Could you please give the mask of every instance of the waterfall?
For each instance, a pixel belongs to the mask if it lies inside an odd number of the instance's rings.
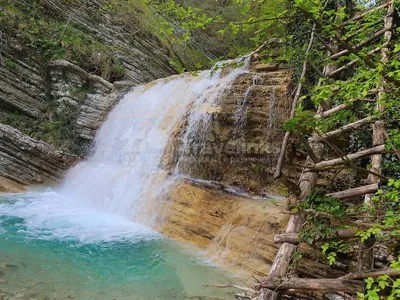
[[[235,116],[234,125],[234,135],[238,138],[245,139],[245,132],[244,130],[247,125],[247,114],[249,107],[248,102],[248,98],[251,93],[252,88],[257,85],[262,85],[263,81],[262,82],[262,78],[260,78],[258,74],[254,74],[252,80],[252,85],[248,86],[238,106]]]
[[[268,128],[273,128],[274,122],[276,118],[276,97],[275,86],[272,90],[270,97],[269,106],[269,113],[268,124]]]
[[[193,132],[200,136],[205,135],[210,116],[209,111],[215,108],[220,94],[228,88],[232,82],[241,72],[245,72],[246,67],[232,69],[227,75],[225,70],[216,72],[206,71],[200,72],[197,76],[186,74],[156,81],[146,85],[139,86],[125,95],[119,103],[111,112],[99,130],[96,136],[91,156],[71,169],[67,175],[62,187],[62,193],[87,207],[124,217],[130,220],[143,221],[144,211],[154,210],[154,203],[148,200],[159,197],[158,193],[168,175],[163,166],[163,159],[171,142],[171,137],[182,125],[182,121],[187,118],[187,128],[184,139],[183,149],[188,146],[193,138]]]

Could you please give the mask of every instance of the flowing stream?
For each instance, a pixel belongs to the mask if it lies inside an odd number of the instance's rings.
[[[204,105],[211,107],[217,103],[219,96],[245,68],[238,68],[223,76],[220,71],[213,75],[208,71],[201,72],[197,76],[183,75],[158,81],[138,87],[126,94],[110,114],[97,133],[89,158],[79,163],[69,171],[63,183],[57,187],[37,189],[23,194],[0,194],[0,299],[202,299],[207,296],[232,298],[232,291],[226,291],[204,288],[205,284],[235,281],[228,274],[207,262],[195,250],[171,240],[151,229],[151,225],[157,217],[157,211],[162,205],[161,190],[166,186],[167,172],[163,167],[163,160],[171,141],[172,134],[177,131],[185,119],[189,119],[189,127],[206,126],[207,120],[203,109]],[[190,137],[191,128],[188,128],[186,140]]]

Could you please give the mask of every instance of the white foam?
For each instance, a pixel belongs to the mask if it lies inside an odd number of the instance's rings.
[[[76,241],[82,244],[119,241],[128,241],[133,242],[145,239],[152,239],[161,237],[157,232],[144,225],[138,224],[118,216],[97,211],[81,205],[71,198],[67,198],[62,194],[54,191],[52,192],[34,192],[23,195],[14,196],[12,203],[4,203],[0,205],[0,215],[11,216],[21,218],[25,221],[19,225],[19,232],[24,234],[27,238],[42,239],[55,239],[65,241]],[[1,230],[5,233],[5,227]]]

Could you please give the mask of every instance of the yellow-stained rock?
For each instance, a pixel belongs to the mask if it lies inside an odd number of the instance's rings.
[[[8,179],[2,176],[0,176],[0,192],[11,193],[16,193],[23,192],[26,190],[25,186],[22,185],[14,181]]]
[[[252,276],[261,277],[267,273],[276,253],[277,248],[273,241],[274,234],[282,231],[288,219],[287,214],[281,213],[285,208],[284,200],[279,201],[277,205],[266,199],[252,199],[244,197],[235,196],[208,188],[181,181],[173,186],[170,190],[167,205],[163,212],[163,223],[159,225],[160,231],[176,240],[188,242],[206,250],[207,254],[214,262],[226,267],[242,278],[250,281],[254,280]]]

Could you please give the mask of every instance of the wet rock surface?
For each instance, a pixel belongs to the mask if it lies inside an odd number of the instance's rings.
[[[260,278],[267,275],[279,246],[274,243],[274,234],[284,232],[289,216],[286,212],[286,200],[278,200],[253,198],[229,194],[223,191],[186,180],[179,180],[171,189],[167,197],[166,204],[162,209],[160,216],[162,223],[157,227],[161,232],[174,239],[191,243],[205,250],[206,255],[214,262],[227,268],[252,285],[255,278]],[[300,250],[303,256],[297,267],[303,277],[319,278],[340,277],[344,272],[332,269],[324,258],[317,252],[307,245]]]
[[[26,8],[33,3],[15,2],[5,3],[0,6],[0,12],[4,14],[0,22],[0,122],[14,127],[31,136],[43,130],[36,136],[65,151],[84,156],[98,128],[107,116],[108,113],[125,92],[134,86],[176,74],[170,63],[171,57],[179,57],[183,63],[192,63],[167,41],[162,41],[150,28],[141,26],[139,20],[131,19],[128,27],[118,17],[109,13],[100,0],[86,1],[82,0],[66,1],[42,1],[37,7],[36,14]],[[66,140],[56,143],[54,137],[48,138],[48,132],[58,126],[60,117],[65,122],[72,124],[71,137],[65,137],[64,133],[55,133]],[[30,168],[30,175],[24,175],[11,165],[1,172],[21,182],[31,182],[35,172],[38,177],[42,176],[40,171]],[[216,58],[222,54],[220,45],[206,50],[208,43],[193,43],[191,47],[204,57]],[[72,51],[78,51],[73,47],[82,48],[82,57],[76,57],[69,62],[58,58],[71,56]],[[48,27],[56,33],[49,35],[44,27]],[[12,161],[23,166],[23,162],[17,163],[18,157],[17,153]],[[98,70],[105,65],[108,71]],[[24,153],[24,149],[15,149],[19,153]],[[4,160],[8,153],[0,153]],[[69,44],[72,37],[77,40]],[[90,57],[91,61],[86,61],[84,57]],[[140,12],[134,18],[141,18]],[[131,26],[139,27],[132,31]],[[94,49],[101,49],[94,54]],[[32,180],[39,183],[43,180]],[[60,177],[53,172],[53,176]]]
[[[238,76],[233,82],[230,88],[220,95],[218,100],[214,106],[204,108],[210,120],[207,124],[201,124],[198,130],[189,139],[189,148],[183,153],[181,146],[187,127],[183,126],[176,142],[174,160],[179,163],[180,171],[188,177],[214,181],[245,191],[258,194],[266,194],[273,192],[282,193],[282,188],[272,179],[284,134],[283,124],[289,115],[291,102],[288,94],[291,80],[289,72],[277,63],[272,66],[255,62],[251,63],[250,70]],[[292,171],[290,165],[283,171],[294,180],[298,177],[297,172]]]
[[[280,232],[289,218],[280,212],[284,209],[284,202],[276,205],[267,200],[254,200],[249,198],[236,196],[202,186],[196,186],[186,181],[179,181],[171,190],[168,195],[168,203],[164,210],[163,222],[161,226],[161,232],[174,239],[189,242],[207,251],[208,255],[216,262],[226,266],[250,281],[252,274],[259,276],[265,275],[274,258],[277,248],[273,241],[274,234]]]

